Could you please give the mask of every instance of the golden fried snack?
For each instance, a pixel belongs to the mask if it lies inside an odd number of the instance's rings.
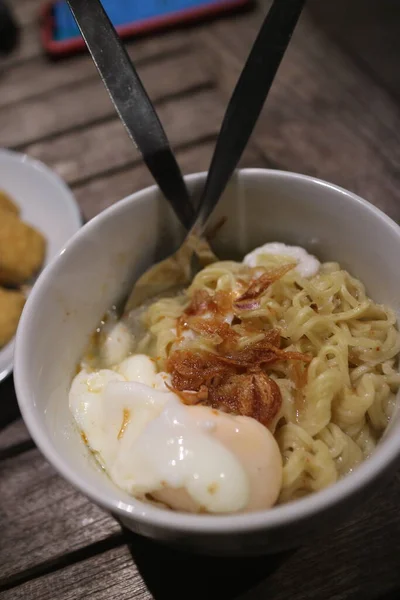
[[[40,268],[44,260],[46,246],[46,242],[42,234],[29,225],[21,221],[15,214],[5,211],[0,211],[0,284],[9,285],[18,285],[30,279]]]
[[[17,215],[19,215],[20,211],[19,207],[17,206],[9,194],[8,194],[3,190],[0,189],[0,211],[4,210],[5,211],[11,212]]]
[[[16,332],[18,324],[25,301],[25,298],[21,292],[12,290],[7,290],[0,287],[0,348],[9,342]]]

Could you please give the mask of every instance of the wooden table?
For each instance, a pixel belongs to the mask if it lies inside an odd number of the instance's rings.
[[[295,600],[400,597],[400,474],[356,512],[348,523],[332,529],[331,534],[311,542],[305,540],[304,548],[279,556],[248,560],[205,560],[185,555],[123,531],[118,522],[91,503],[56,474],[35,447],[19,416],[11,378],[0,386],[0,600],[61,600],[74,599],[223,598]],[[400,11],[392,1],[339,0],[334,3],[310,0],[282,66],[266,107],[241,164],[248,166],[269,166],[316,175],[351,189],[377,205],[398,221],[400,217],[400,80],[398,72]],[[22,150],[48,164],[70,184],[87,220],[122,197],[151,183],[151,179],[121,126],[89,58],[85,55],[53,64],[41,54],[37,29],[38,0],[19,0],[12,5],[22,26],[22,43],[17,52],[0,63],[0,145]],[[262,3],[253,12],[131,43],[129,49],[164,124],[185,173],[207,169],[227,99],[269,2]],[[190,589],[182,579],[183,573],[192,578]]]

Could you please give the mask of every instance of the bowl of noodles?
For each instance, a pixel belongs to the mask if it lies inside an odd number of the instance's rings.
[[[83,227],[67,245],[61,256],[43,271],[23,311],[18,333],[15,360],[16,391],[23,418],[37,446],[63,477],[135,532],[211,554],[261,554],[299,545],[310,536],[336,524],[389,477],[400,456],[400,417],[398,407],[400,336],[397,256],[400,252],[400,229],[390,218],[358,196],[329,183],[303,175],[272,170],[248,169],[236,173],[210,220],[206,250],[199,253],[199,269],[192,278],[186,258],[162,275],[169,287],[155,286],[123,313],[118,308],[139,276],[151,265],[179,247],[185,233],[154,186],[114,204]],[[194,192],[204,184],[205,173],[187,176],[187,184]]]

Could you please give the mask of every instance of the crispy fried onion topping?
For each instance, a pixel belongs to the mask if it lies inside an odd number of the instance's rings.
[[[203,404],[233,414],[252,417],[268,427],[280,410],[282,399],[278,384],[265,372],[268,366],[279,361],[300,361],[307,364],[312,358],[304,353],[287,351],[281,348],[281,335],[279,329],[262,330],[242,321],[239,316],[241,310],[249,310],[259,305],[259,299],[272,283],[285,275],[294,265],[287,265],[266,271],[250,283],[246,291],[234,300],[230,292],[218,291],[212,294],[205,290],[197,290],[192,297],[191,302],[177,322],[178,339],[185,329],[190,329],[210,342],[214,347],[213,351],[186,348],[173,350],[167,361],[167,370],[171,375],[171,388],[187,404]],[[243,335],[250,333],[262,334],[262,340],[257,334],[257,340],[241,348],[240,341]]]
[[[310,357],[301,353],[285,351],[273,346],[268,341],[264,344],[260,342],[228,355],[222,355],[204,351],[176,350],[170,356],[167,362],[167,370],[172,376],[171,389],[178,394],[185,404],[203,404],[233,414],[254,417],[267,428],[279,411],[282,401],[280,390],[276,382],[265,373],[262,366],[281,360],[301,360],[309,363]]]
[[[296,266],[295,264],[289,264],[280,267],[268,270],[252,281],[246,291],[238,298],[234,301],[234,306],[242,310],[251,310],[259,307],[260,301],[259,303],[260,298],[276,280],[277,281]]]

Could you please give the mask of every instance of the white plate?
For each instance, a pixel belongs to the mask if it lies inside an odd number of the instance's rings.
[[[74,197],[67,185],[52,171],[42,163],[25,155],[3,149],[0,149],[0,188],[10,194],[20,208],[22,220],[34,226],[44,235],[47,241],[47,247],[44,267],[61,251],[68,240],[82,225],[82,218]],[[14,339],[0,350],[0,382],[13,370]]]

